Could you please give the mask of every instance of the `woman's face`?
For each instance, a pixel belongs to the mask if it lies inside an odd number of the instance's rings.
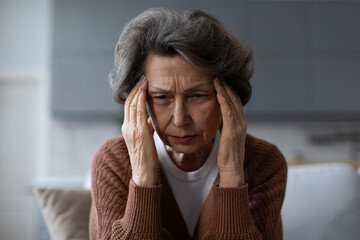
[[[153,54],[149,54],[146,61],[146,68],[145,75],[148,81],[148,101],[150,109],[153,115],[153,120],[157,126],[155,128],[158,134],[164,143],[179,153],[190,154],[198,153],[202,149],[208,149],[212,144],[212,140],[221,123],[221,113],[213,83],[214,76],[206,73],[193,65],[180,56],[162,56]]]

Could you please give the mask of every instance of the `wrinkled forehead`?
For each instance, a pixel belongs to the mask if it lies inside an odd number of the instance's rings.
[[[182,57],[178,55],[172,56],[162,56],[152,54],[147,57],[145,75],[148,81],[150,86],[153,86],[164,89],[169,90],[173,89],[184,90],[196,87],[200,85],[205,87],[210,82],[212,82],[213,76],[209,74],[187,61]]]
[[[199,84],[195,84],[192,86],[186,87],[180,88],[182,87],[176,88],[167,87],[165,86],[163,87],[159,85],[154,85],[150,84],[149,87],[149,91],[152,92],[160,92],[168,94],[174,94],[175,92],[180,93],[189,93],[191,92],[200,90],[204,91],[208,91],[214,89],[213,83],[212,81],[208,81],[208,82],[201,83]]]

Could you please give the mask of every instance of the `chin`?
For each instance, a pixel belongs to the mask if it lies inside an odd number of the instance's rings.
[[[175,152],[185,154],[193,154],[197,153],[201,150],[201,146],[197,146],[196,144],[175,144],[169,143],[168,146],[172,148]]]
[[[200,135],[194,139],[193,140],[193,141],[183,143],[174,141],[174,140],[170,138],[166,135],[159,135],[160,138],[164,143],[166,145],[175,151],[175,152],[185,154],[195,154],[200,152],[202,148],[206,148],[207,144],[204,140],[201,135]]]

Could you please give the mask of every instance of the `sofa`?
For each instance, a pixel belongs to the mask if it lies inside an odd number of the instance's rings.
[[[290,165],[288,171],[288,178],[286,194],[282,210],[282,214],[284,237],[285,240],[349,240],[360,239],[360,177],[358,165],[350,163],[325,163],[323,164],[302,164]]]
[[[288,181],[285,200],[282,211],[283,229],[285,240],[340,240],[349,240],[360,239],[360,179],[359,164],[342,162],[328,163],[290,162],[288,172]],[[90,189],[80,189],[55,187],[36,187],[34,191],[43,215],[51,239],[71,239],[82,240],[89,239],[88,230],[88,220],[91,201]],[[85,182],[85,186],[89,187],[89,176]]]

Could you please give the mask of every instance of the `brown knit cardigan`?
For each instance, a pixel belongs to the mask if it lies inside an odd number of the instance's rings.
[[[90,238],[94,240],[113,239],[177,239],[182,240],[191,239],[242,239],[246,240],[263,239],[269,240],[274,239],[282,239],[281,209],[285,193],[287,173],[287,167],[284,157],[274,145],[247,134],[245,146],[245,157],[244,168],[246,185],[238,188],[225,188],[219,187],[219,176],[217,177],[201,211],[194,234],[193,238],[189,236],[185,223],[167,180],[159,167],[157,171],[157,186],[151,187],[139,187],[131,180],[132,174],[127,148],[123,137],[119,137],[109,140],[97,151],[92,164],[92,204],[90,218]]]

